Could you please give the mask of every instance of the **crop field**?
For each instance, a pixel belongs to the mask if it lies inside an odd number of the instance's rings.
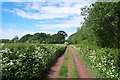
[[[1,64],[2,62],[2,78],[5,79],[12,79],[14,78],[19,80],[20,79],[25,79],[23,80],[32,79],[37,79],[56,78],[112,78],[116,79],[119,77],[120,73],[119,71],[120,67],[119,63],[120,59],[119,60],[120,50],[118,49],[102,48],[94,46],[78,44],[76,45],[68,45],[68,46],[64,44],[47,44],[29,43],[13,43],[15,44],[8,43],[10,44],[5,44],[3,45],[1,51],[0,49],[0,54],[2,57],[0,61]],[[48,72],[52,70],[50,70],[50,68],[53,66],[57,67],[54,70],[53,74]],[[61,63],[59,65],[59,61],[56,61],[62,56],[64,57],[62,61],[60,60]],[[50,74],[52,76],[48,77],[46,77]],[[54,75],[54,74],[59,74],[55,76]],[[85,65],[85,69],[84,67]],[[59,67],[59,71],[58,69]]]
[[[62,54],[65,49],[66,46],[64,45],[60,45],[54,44],[56,45],[48,44],[50,45],[44,44],[40,45],[34,44],[25,44],[27,43],[23,44],[23,43],[21,44],[5,44],[2,49],[1,51],[0,49],[0,55],[2,55],[2,75],[3,79],[6,78],[12,78],[10,79],[14,78],[18,79],[25,78],[23,79],[32,78],[38,78],[40,77],[41,79],[43,75],[44,77],[44,72],[49,68],[56,59],[56,58]]]

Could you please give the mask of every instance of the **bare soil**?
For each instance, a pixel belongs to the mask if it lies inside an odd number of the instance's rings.
[[[79,78],[94,78],[90,72],[85,66],[82,60],[77,56],[75,52],[72,48],[71,46],[70,48],[71,52],[74,60],[74,62],[76,66]]]
[[[72,78],[72,74],[70,73],[72,73],[70,69],[71,69],[70,65],[71,67],[70,62],[70,56],[71,54],[74,61],[74,63],[76,67],[79,79],[80,78],[95,78],[91,73],[85,66],[85,65],[82,60],[78,57],[76,53],[73,49],[72,47],[68,47],[70,51],[68,53],[68,65],[67,63],[68,67],[67,66],[68,70],[68,74],[67,72],[68,76],[67,78]],[[65,55],[67,54],[67,49],[66,49],[62,56],[60,56],[57,60],[57,61],[50,69],[49,73],[48,74],[48,78],[58,78],[58,75],[60,71],[60,69],[63,63]]]
[[[49,73],[48,74],[48,78],[58,78],[58,73],[59,75],[60,68],[62,65],[64,58],[64,57],[66,53],[66,49],[65,51],[62,55],[62,56],[59,57],[56,62],[50,69]]]

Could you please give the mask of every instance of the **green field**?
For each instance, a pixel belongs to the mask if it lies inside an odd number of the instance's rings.
[[[37,78],[44,78],[45,73],[52,65],[57,58],[58,57],[62,54],[66,47],[66,45],[60,44],[39,44],[23,43],[17,43],[15,44],[7,44],[3,45],[2,50],[0,50],[0,55],[2,55],[2,73],[3,79],[6,78],[10,79],[14,78],[19,79]]]

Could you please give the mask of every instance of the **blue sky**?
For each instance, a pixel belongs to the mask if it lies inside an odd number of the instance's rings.
[[[65,32],[69,35],[70,35],[76,32],[78,27],[79,27],[82,25],[79,23],[83,22],[83,16],[80,15],[80,8],[85,6],[89,6],[92,2],[91,0],[82,1],[78,0],[53,0],[55,1],[49,0],[40,0],[35,2],[35,0],[33,1],[12,0],[7,0],[3,2],[2,3],[2,33],[0,33],[2,35],[0,38],[11,39],[15,36],[21,37],[22,36],[29,33],[29,34],[33,34],[37,32],[43,32],[51,34],[55,34],[56,33],[60,30],[66,31]]]

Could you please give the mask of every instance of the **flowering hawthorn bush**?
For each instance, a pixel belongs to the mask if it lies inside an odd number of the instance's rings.
[[[74,48],[77,52],[78,50],[78,55],[80,55],[89,67],[90,68],[96,72],[97,77],[104,78],[116,78],[120,77],[120,51],[119,49],[105,48],[95,48],[87,46],[77,45],[75,46],[74,47]]]
[[[65,48],[67,46],[63,45],[58,44],[60,45],[54,44],[55,45],[49,44],[43,44],[45,45],[39,44],[29,44],[31,45],[25,44],[19,44],[17,45],[7,45],[3,46],[2,50],[0,50],[0,54],[2,55],[2,78],[13,79],[13,78],[16,79],[22,79],[27,80],[31,78],[31,79],[34,78],[42,78],[44,76],[44,72],[48,70],[51,65],[53,64],[57,57],[61,55],[65,49]]]

